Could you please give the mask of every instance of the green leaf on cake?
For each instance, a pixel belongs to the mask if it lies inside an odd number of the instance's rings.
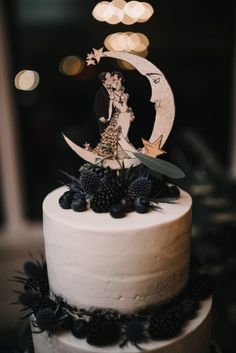
[[[135,157],[139,159],[143,165],[144,165],[151,170],[159,173],[168,177],[177,179],[180,178],[184,178],[185,174],[180,168],[169,162],[161,159],[148,156],[141,153],[134,152]]]

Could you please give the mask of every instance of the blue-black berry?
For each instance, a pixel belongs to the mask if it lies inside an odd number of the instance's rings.
[[[120,203],[119,204],[115,204],[111,205],[110,210],[109,208],[110,215],[114,218],[123,218],[125,216],[125,212],[124,209]]]
[[[133,209],[133,203],[132,199],[128,197],[125,197],[120,200],[120,204],[125,212],[131,212]]]
[[[70,209],[71,207],[72,197],[72,193],[69,191],[65,192],[59,199],[59,203],[61,207],[61,208],[66,209]]]
[[[168,190],[168,195],[169,197],[174,199],[178,199],[180,195],[180,191],[179,188],[174,185],[173,185],[169,187]]]
[[[76,212],[81,212],[85,211],[87,207],[87,203],[85,199],[81,198],[77,199],[76,199],[72,201],[71,208]]]
[[[122,179],[118,177],[112,177],[106,176],[108,177],[104,178],[103,183],[99,191],[95,194],[91,200],[90,205],[90,206],[93,211],[98,213],[109,212],[111,205],[118,203],[122,198],[124,195],[124,189],[122,181]]]
[[[86,337],[88,332],[88,324],[85,320],[79,319],[74,321],[71,330],[72,334],[77,338],[82,339]]]
[[[75,182],[71,182],[69,185],[70,190],[73,192],[77,193],[81,193],[81,187],[79,183],[79,180],[78,182],[74,181]]]
[[[149,201],[146,198],[140,197],[136,199],[135,199],[133,204],[134,208],[135,211],[139,213],[147,213],[149,211],[150,205]]]
[[[74,192],[72,195],[72,200],[85,199],[85,196],[80,192]]]

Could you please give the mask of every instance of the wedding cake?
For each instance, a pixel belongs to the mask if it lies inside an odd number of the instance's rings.
[[[184,173],[177,167],[159,157],[165,153],[162,148],[172,127],[174,118],[174,104],[172,92],[163,74],[149,61],[131,54],[119,52],[106,52],[94,49],[87,59],[88,65],[94,65],[106,57],[126,60],[149,80],[152,90],[151,102],[155,105],[156,116],[152,134],[148,140],[142,139],[143,147],[136,149],[129,140],[129,126],[136,118],[129,104],[129,96],[124,87],[124,76],[118,72],[100,74],[101,87],[96,97],[94,107],[101,135],[100,141],[94,148],[87,144],[81,148],[64,135],[66,142],[86,162],[75,177],[65,173],[65,185],[51,192],[43,201],[43,221],[46,262],[30,261],[24,265],[25,279],[18,276],[17,280],[24,284],[24,290],[19,297],[19,301],[25,308],[26,316],[30,316],[35,353],[62,353],[137,352],[141,350],[156,353],[210,353],[211,339],[211,301],[212,282],[209,277],[190,268],[191,226],[192,199],[188,193],[164,181],[162,175],[173,178],[183,177]]]

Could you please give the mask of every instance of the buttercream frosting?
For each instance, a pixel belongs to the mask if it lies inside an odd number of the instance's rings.
[[[90,307],[111,308],[123,312],[131,312],[143,307],[160,302],[176,295],[185,285],[188,279],[189,269],[191,226],[191,198],[188,193],[181,191],[180,197],[175,203],[163,203],[161,211],[151,211],[145,215],[132,212],[122,219],[114,219],[108,214],[97,214],[90,210],[80,213],[69,210],[61,209],[58,203],[59,198],[66,190],[65,186],[55,190],[46,197],[43,204],[43,218],[45,246],[50,288],[53,293],[66,299],[69,303],[78,307]]]

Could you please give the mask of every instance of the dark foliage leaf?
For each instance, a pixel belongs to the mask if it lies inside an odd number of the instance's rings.
[[[167,161],[161,159],[148,156],[145,155],[141,153],[135,153],[137,152],[133,153],[142,163],[143,164],[151,170],[166,176],[177,179],[180,178],[184,178],[185,176],[184,172],[178,167],[171,163]]]

